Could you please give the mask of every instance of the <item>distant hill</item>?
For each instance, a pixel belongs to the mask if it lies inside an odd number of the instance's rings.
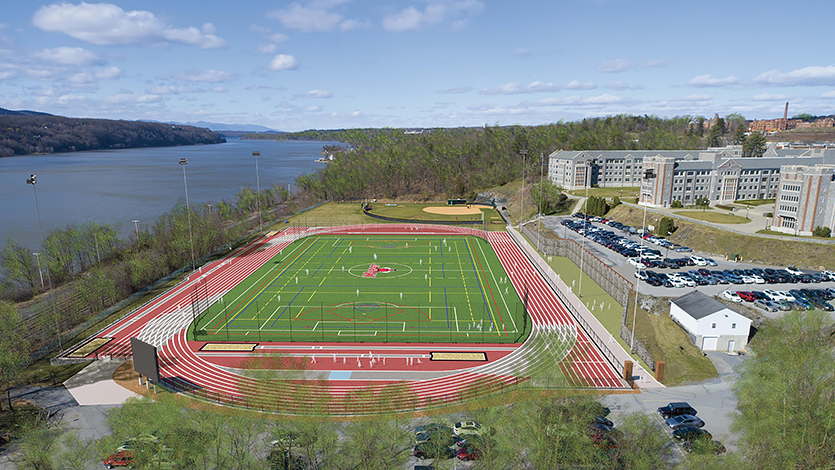
[[[19,116],[51,116],[51,114],[32,111],[24,110],[11,110],[0,108],[0,116],[4,115]]]
[[[252,132],[281,132],[261,125],[247,124],[232,124],[218,123],[203,121],[196,121],[198,122],[174,123],[177,124],[206,128],[216,132],[225,131]]]
[[[29,111],[14,111],[4,110],[0,115],[0,157],[5,156],[112,149],[175,146],[223,143],[226,139],[214,132],[203,128],[181,125],[135,121],[71,118]]]

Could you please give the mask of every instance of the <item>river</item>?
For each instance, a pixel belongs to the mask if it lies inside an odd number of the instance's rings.
[[[122,237],[134,231],[132,220],[139,220],[140,229],[154,223],[160,214],[171,210],[178,201],[186,199],[182,166],[177,163],[182,158],[187,158],[186,173],[189,201],[192,206],[208,210],[206,203],[233,199],[239,187],[256,186],[256,162],[251,152],[259,150],[258,169],[262,189],[277,183],[284,185],[294,182],[297,176],[314,171],[324,165],[313,161],[321,156],[322,147],[334,142],[274,141],[228,139],[228,143],[211,145],[94,151],[43,155],[34,155],[0,158],[0,246],[10,238],[34,249],[40,246],[40,235],[32,185],[25,183],[30,174],[37,174],[36,191],[44,231],[48,233],[54,229],[89,221],[117,225]]]

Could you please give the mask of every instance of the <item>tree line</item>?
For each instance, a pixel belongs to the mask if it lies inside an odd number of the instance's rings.
[[[195,127],[152,122],[73,118],[49,115],[16,115],[0,114],[0,157],[31,154],[43,154],[108,149],[156,147],[222,143],[226,141],[222,136],[207,129]]]
[[[584,150],[589,149],[695,149],[704,146],[704,138],[690,131],[691,116],[664,119],[652,116],[617,116],[537,126],[488,126],[476,128],[431,129],[424,134],[406,134],[400,129],[375,129],[313,130],[283,134],[248,134],[243,138],[281,140],[321,140],[347,142],[352,148],[315,173],[299,176],[296,184],[315,198],[331,200],[368,198],[395,198],[404,196],[433,197],[475,197],[477,191],[501,185],[521,177],[523,171],[532,177],[538,174],[546,156],[558,149]]]

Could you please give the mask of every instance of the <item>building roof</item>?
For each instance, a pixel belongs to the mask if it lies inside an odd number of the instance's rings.
[[[677,171],[705,170],[711,170],[713,167],[713,163],[709,161],[676,161],[674,169]]]
[[[823,158],[819,157],[796,157],[786,156],[784,157],[737,158],[724,159],[716,165],[718,167],[730,161],[737,163],[740,168],[748,170],[757,169],[778,169],[783,165],[806,165],[813,166],[817,164],[823,163]]]
[[[693,291],[670,301],[675,304],[685,312],[696,320],[700,319],[727,308],[724,304],[694,289]]]

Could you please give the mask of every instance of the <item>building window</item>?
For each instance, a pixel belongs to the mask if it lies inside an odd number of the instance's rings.
[[[736,327],[736,323],[732,323],[732,329],[735,329]]]
[[[712,323],[712,324],[711,328],[714,329],[716,328],[716,323]]]

